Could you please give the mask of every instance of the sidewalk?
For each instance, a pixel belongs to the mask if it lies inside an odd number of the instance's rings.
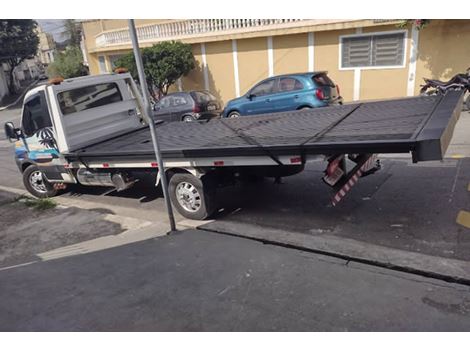
[[[40,201],[29,198],[21,198],[16,194],[0,191],[0,217],[2,224],[0,231],[0,271],[13,266],[29,264],[36,262],[97,251],[151,238],[166,234],[167,224],[153,223],[139,219],[114,214],[110,211],[96,206],[89,209],[84,209],[74,206],[54,205],[55,201]],[[37,209],[37,205],[42,206],[44,209]],[[45,209],[44,205],[51,208]]]

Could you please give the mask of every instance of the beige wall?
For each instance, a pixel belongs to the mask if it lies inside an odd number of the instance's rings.
[[[235,95],[234,75],[233,66],[232,41],[223,41],[219,42],[206,43],[206,54],[209,84],[209,90],[219,99],[225,103],[226,102],[236,96]]]
[[[423,77],[446,79],[470,66],[470,26],[470,20],[432,20],[431,24],[419,32],[419,53],[416,67],[415,94],[417,94]],[[356,28],[347,29],[320,31],[314,32],[314,70],[327,70],[330,76],[339,86],[345,101],[352,101],[354,94],[354,70],[339,70],[339,39],[341,35],[356,34]],[[406,96],[409,74],[409,63],[411,48],[411,29],[408,27],[405,57],[405,67],[389,69],[360,69],[360,83],[359,96],[360,100],[379,99]],[[209,84],[209,89],[225,103],[235,97],[234,64],[232,50],[232,40],[222,40],[205,42]],[[238,74],[240,94],[243,94],[255,84],[269,75],[268,61],[267,36],[250,38],[237,39]],[[308,33],[272,35],[274,65],[273,70],[275,75],[285,73],[308,71]],[[191,45],[197,62],[196,69],[183,79],[183,90],[204,89],[204,76],[200,43]],[[95,45],[95,35],[105,29],[119,28],[127,26],[126,20],[105,22],[96,21],[83,23],[87,33],[86,42]],[[374,26],[361,28],[363,33],[400,30],[394,25],[376,25]],[[98,73],[97,53],[91,53],[88,58],[91,74]],[[102,53],[106,55],[118,53],[117,48],[113,51],[109,51]],[[155,22],[155,20],[142,20],[140,24]]]
[[[257,38],[237,40],[237,44],[240,90],[240,95],[244,94],[255,84],[261,80],[267,78],[269,73],[268,66],[267,40],[264,36],[263,38]]]
[[[340,30],[342,31],[321,32],[315,33],[314,44],[315,42],[314,59],[314,67],[316,71],[328,71],[331,78],[335,83],[339,85],[341,94],[346,101],[351,101],[353,98],[354,72],[351,70],[339,70],[339,36],[343,35],[356,33],[352,30]]]
[[[418,86],[424,83],[423,77],[436,79],[447,80],[454,75],[465,71],[470,65],[470,20],[433,20],[430,24],[419,33],[419,51],[417,63],[416,74],[415,94],[418,94],[420,87]]]
[[[204,84],[203,65],[201,49],[201,44],[192,44],[192,51],[195,58],[196,64],[194,69],[185,77],[184,76],[182,80],[183,90],[205,90]]]
[[[306,33],[301,34],[278,36],[273,36],[273,59],[274,63],[273,67],[274,75],[292,73],[306,72],[308,69],[308,34]]]

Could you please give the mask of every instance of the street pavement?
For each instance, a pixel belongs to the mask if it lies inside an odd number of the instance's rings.
[[[0,330],[15,331],[264,331],[468,331],[470,327],[470,296],[469,287],[444,282],[305,252],[262,244],[254,241],[194,230],[188,231],[98,252],[23,266],[0,271]]]

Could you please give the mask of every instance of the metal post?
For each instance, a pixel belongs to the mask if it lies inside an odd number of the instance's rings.
[[[147,84],[144,71],[143,63],[140,51],[135,27],[134,20],[130,19],[128,20],[131,39],[141,88],[145,111],[149,118],[149,126],[154,150],[157,161],[162,187],[164,197],[170,223],[171,231],[175,231],[176,227],[171,202],[168,192],[168,185],[162,157],[160,151],[154,121],[153,123],[151,107],[149,102]]]

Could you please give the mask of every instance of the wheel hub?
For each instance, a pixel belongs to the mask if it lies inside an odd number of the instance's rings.
[[[42,172],[38,171],[33,171],[35,172],[32,172],[29,178],[30,179],[30,183],[33,189],[38,192],[42,193],[46,193],[47,191],[46,185],[45,185],[43,177]]]
[[[179,203],[186,211],[191,212],[195,212],[199,210],[202,204],[202,200],[200,194],[195,186],[188,182],[182,182],[177,185],[176,190],[177,199]]]

